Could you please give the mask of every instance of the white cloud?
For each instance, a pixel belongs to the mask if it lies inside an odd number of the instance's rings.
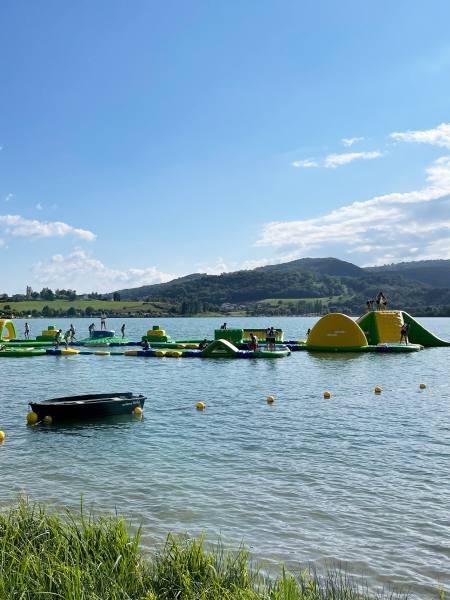
[[[311,159],[297,160],[291,163],[295,168],[312,168],[316,167],[335,168],[352,162],[356,160],[371,160],[383,156],[383,152],[378,151],[355,152],[351,152],[336,154],[330,154],[321,160]]]
[[[389,137],[397,141],[424,143],[434,145],[441,147],[450,148],[450,123],[443,123],[433,129],[399,132],[392,132]]]
[[[99,260],[94,258],[79,247],[67,255],[55,254],[49,262],[39,262],[32,267],[36,287],[44,286],[65,288],[69,287],[82,293],[91,291],[110,292],[118,289],[164,282],[173,279],[175,275],[163,272],[154,267],[140,268],[130,268],[123,270],[111,268]]]
[[[37,211],[38,210],[39,211],[43,210],[43,207],[41,203],[37,203],[35,207]]]
[[[356,152],[336,154],[331,154],[326,157],[324,161],[324,166],[327,168],[335,168],[347,164],[356,160],[369,160],[377,158],[382,156],[382,152],[378,151],[372,151],[368,152]]]
[[[18,215],[0,215],[0,227],[4,229],[7,234],[16,237],[23,237],[31,239],[42,238],[71,236],[88,241],[92,241],[96,238],[95,234],[88,230],[74,227],[63,222],[56,221],[50,222],[28,219]]]
[[[364,140],[364,137],[354,137],[350,138],[342,138],[341,141],[344,146],[349,147],[358,142]]]
[[[321,217],[295,221],[269,223],[263,228],[261,236],[255,245],[274,247],[291,253],[291,258],[303,256],[307,253],[316,252],[320,255],[351,255],[356,262],[379,263],[385,260],[394,260],[411,259],[409,248],[416,248],[415,259],[426,257],[443,258],[450,257],[450,156],[445,156],[435,161],[426,171],[427,184],[422,189],[406,192],[396,192],[343,206]]]
[[[9,202],[13,199],[14,195],[15,194],[9,193],[5,196],[4,200],[5,202]]]
[[[311,168],[318,167],[320,164],[316,161],[312,159],[305,159],[303,160],[299,160],[292,162],[292,166],[293,166],[297,168]]]

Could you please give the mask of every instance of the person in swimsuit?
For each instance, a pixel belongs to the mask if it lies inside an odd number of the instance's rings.
[[[71,336],[71,334],[70,329],[64,334],[64,340],[66,350],[68,348]]]
[[[61,341],[61,337],[62,331],[63,330],[59,329],[55,336],[55,347],[58,349]]]
[[[102,312],[101,315],[101,330],[106,330],[106,318],[107,316],[105,312]]]
[[[408,323],[404,323],[401,328],[400,333],[400,342],[401,344],[404,340],[405,342],[405,344],[408,345],[409,339],[408,340],[409,332],[409,325]]]
[[[252,333],[250,333],[250,342],[249,347],[250,345],[250,350],[256,352],[258,348],[258,338]]]
[[[122,324],[121,329],[122,338],[126,337],[125,336],[125,326],[126,328],[125,324]]]
[[[30,331],[28,323],[26,321],[24,328],[25,339],[29,339],[29,338]]]

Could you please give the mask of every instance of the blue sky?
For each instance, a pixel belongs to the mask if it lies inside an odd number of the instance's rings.
[[[226,2],[81,1],[77,2],[4,0],[0,6],[0,245],[3,292],[24,291],[25,284],[104,291],[156,282],[196,271],[216,273],[308,256],[335,256],[362,265],[428,258],[450,258],[450,67],[450,3],[409,1],[365,3],[358,1]]]

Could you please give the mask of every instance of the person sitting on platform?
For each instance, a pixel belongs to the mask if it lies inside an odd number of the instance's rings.
[[[150,350],[151,348],[150,344],[149,344],[148,340],[144,340],[142,343],[142,346],[143,350]]]
[[[203,350],[204,349],[209,345],[209,340],[208,342],[207,338],[203,338],[205,339],[199,343],[199,350]]]
[[[225,321],[222,326],[219,328],[222,330],[226,330],[227,328],[227,324]]]

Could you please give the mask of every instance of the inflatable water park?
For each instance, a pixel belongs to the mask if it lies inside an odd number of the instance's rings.
[[[311,329],[305,339],[285,341],[283,329],[217,328],[212,339],[175,340],[157,325],[147,330],[140,340],[134,341],[124,337],[118,337],[113,330],[94,330],[89,337],[79,340],[66,336],[67,344],[62,341],[62,331],[51,325],[34,339],[17,339],[14,323],[10,320],[0,320],[1,357],[29,357],[38,356],[89,355],[136,357],[201,358],[269,359],[286,357],[295,351],[326,352],[358,352],[409,353],[432,347],[450,347],[450,342],[437,337],[406,312],[399,310],[378,310],[367,312],[356,321],[343,313],[330,313],[320,318]]]

